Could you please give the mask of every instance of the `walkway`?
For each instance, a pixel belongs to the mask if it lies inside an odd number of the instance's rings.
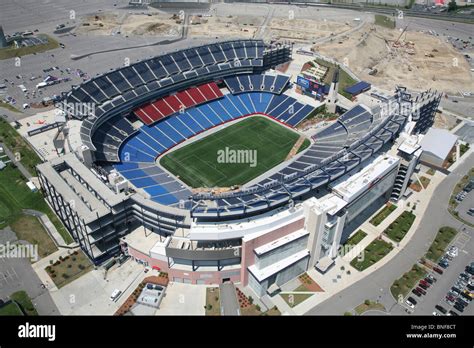
[[[232,315],[240,315],[240,307],[237,298],[236,291],[235,287],[233,283],[228,282],[220,285],[219,284],[220,294],[221,315],[227,316]]]

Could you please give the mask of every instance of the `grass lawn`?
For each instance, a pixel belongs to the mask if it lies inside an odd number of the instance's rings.
[[[10,303],[0,308],[0,316],[23,316],[23,314],[17,304],[13,302]]]
[[[284,160],[299,138],[299,134],[265,117],[256,117],[248,118],[193,143],[183,147],[164,156],[160,161],[161,165],[192,187],[227,187],[243,184],[267,171]],[[244,163],[229,163],[234,161],[231,157],[223,159],[225,163],[220,163],[219,151],[225,151],[226,148],[233,150],[245,150],[256,151],[256,164],[252,167],[248,160]],[[309,146],[309,140],[305,139],[300,151]]]
[[[295,293],[293,294],[281,294],[281,296],[288,305],[292,308],[298,305],[303,302],[310,297],[314,295],[312,294],[303,294]]]
[[[206,315],[217,316],[221,315],[220,308],[220,292],[219,288],[215,287],[216,288],[207,288],[206,291],[206,309],[205,313]]]
[[[0,119],[0,141],[4,143],[14,154],[18,154],[20,157],[20,162],[24,165],[31,175],[35,175],[35,166],[41,163],[41,160],[31,147],[27,143],[17,131],[4,119]]]
[[[375,14],[375,24],[381,26],[391,29],[394,29],[395,27],[395,21],[392,19],[384,15]]]
[[[82,251],[79,250],[61,260],[58,260],[54,263],[46,267],[46,270],[49,276],[50,276],[57,287],[60,288],[87,273],[93,269],[93,265],[92,264]]]
[[[367,236],[367,233],[360,229],[350,237],[344,244],[342,250],[343,254],[340,256],[344,256],[348,252],[356,245],[361,241]]]
[[[404,237],[409,230],[413,223],[415,219],[415,215],[408,211],[404,211],[400,216],[385,229],[384,232],[390,239],[396,242],[400,242]]]
[[[22,209],[33,209],[45,213],[50,219],[64,239],[67,243],[71,243],[73,240],[69,233],[49,207],[40,192],[33,192],[27,187],[26,182],[19,170],[10,164],[0,172],[0,229],[12,224],[22,233],[28,233],[27,237],[32,237],[31,233],[35,231],[26,231],[18,220],[24,218],[26,214],[23,214]],[[46,251],[51,249],[46,245],[39,247]],[[37,240],[43,240],[43,238],[36,236]],[[33,224],[30,220],[26,219],[29,223]]]
[[[13,222],[10,226],[17,236],[19,240],[24,240],[29,242],[34,245],[38,245],[38,249],[39,257],[42,258],[51,254],[57,250],[57,248],[53,241],[37,217],[29,215],[22,215]]]
[[[422,267],[416,264],[408,272],[404,273],[402,277],[394,281],[390,289],[392,294],[396,300],[400,294],[404,298],[418,282],[422,278],[427,274],[426,270]]]
[[[456,235],[458,231],[453,228],[445,226],[445,227],[440,228],[433,242],[427,252],[425,256],[428,259],[436,263],[444,253],[446,248]]]
[[[461,144],[460,147],[460,155],[461,157],[468,151],[470,147],[469,144]]]
[[[0,108],[4,108],[10,111],[18,113],[22,113],[20,111],[10,104],[3,101],[0,101]]]
[[[396,205],[390,203],[386,205],[385,206],[377,215],[375,215],[370,221],[370,223],[375,226],[377,226],[394,211],[397,207]]]
[[[362,271],[371,266],[377,262],[385,256],[393,249],[393,245],[383,240],[375,239],[367,246],[361,254],[353,259],[350,263],[356,270]]]
[[[339,71],[339,84],[338,93],[351,100],[352,96],[351,94],[347,93],[344,89],[358,82],[352,78],[342,67]],[[329,69],[325,77],[323,82],[326,84],[330,84],[332,81],[335,65],[331,63],[319,58],[313,59],[319,64],[328,67]]]
[[[0,49],[0,60],[7,59],[15,57],[20,57],[31,54],[35,53],[39,53],[58,48],[60,44],[56,40],[49,36],[45,34],[38,34],[37,37],[47,38],[48,42],[44,44],[33,46],[28,47],[14,48],[13,46]]]
[[[280,316],[281,314],[281,313],[276,306],[275,306],[264,312],[260,315],[267,316]]]
[[[421,183],[425,189],[427,188],[430,182],[430,179],[426,177],[423,176],[421,177],[420,178]]]
[[[37,316],[38,314],[30,298],[26,292],[24,291],[18,291],[9,296],[11,297],[10,298],[21,306],[28,316]]]
[[[385,306],[384,308],[383,304],[372,301],[366,300],[365,302],[357,306],[354,310],[356,314],[360,315],[369,310],[375,310],[386,311]]]

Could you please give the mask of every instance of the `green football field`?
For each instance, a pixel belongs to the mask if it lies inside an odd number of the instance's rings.
[[[174,151],[163,157],[160,161],[161,165],[191,187],[229,187],[233,185],[241,185],[255,178],[285,160],[287,156],[299,138],[298,134],[279,124],[265,117],[255,116],[246,119]],[[310,141],[306,138],[299,150],[300,152],[310,145]]]

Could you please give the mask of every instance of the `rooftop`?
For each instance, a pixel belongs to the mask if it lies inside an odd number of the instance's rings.
[[[420,143],[423,151],[429,152],[438,157],[442,159],[446,159],[456,142],[458,137],[447,130],[434,128],[430,128],[428,132],[424,136]]]
[[[359,172],[346,174],[329,185],[333,192],[342,197],[346,202],[350,203],[374,184],[376,182],[399,164],[400,159],[389,155],[383,154],[377,157],[372,157],[371,162],[364,165]]]

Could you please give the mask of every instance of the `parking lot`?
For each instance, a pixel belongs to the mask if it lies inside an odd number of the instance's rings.
[[[464,298],[460,294],[453,297],[454,301],[447,302],[446,297],[451,288],[457,284],[460,274],[464,272],[467,265],[474,261],[472,252],[474,249],[474,240],[471,235],[472,230],[467,230],[459,232],[451,245],[457,252],[451,254],[455,257],[449,256],[453,260],[446,259],[449,265],[445,268],[437,265],[443,272],[441,275],[433,271],[428,273],[437,280],[423,289],[426,294],[418,296],[411,291],[407,297],[411,297],[417,302],[413,309],[409,304],[405,302],[400,306],[403,311],[414,314],[423,315],[470,315],[474,314],[474,306],[468,299],[464,299],[468,304],[462,313],[454,307],[459,298]],[[461,286],[458,284],[460,292],[466,290],[473,294],[467,287],[468,281],[464,281],[465,285]],[[471,274],[467,274],[472,281],[474,285],[474,278]],[[420,282],[415,287],[420,287]]]

